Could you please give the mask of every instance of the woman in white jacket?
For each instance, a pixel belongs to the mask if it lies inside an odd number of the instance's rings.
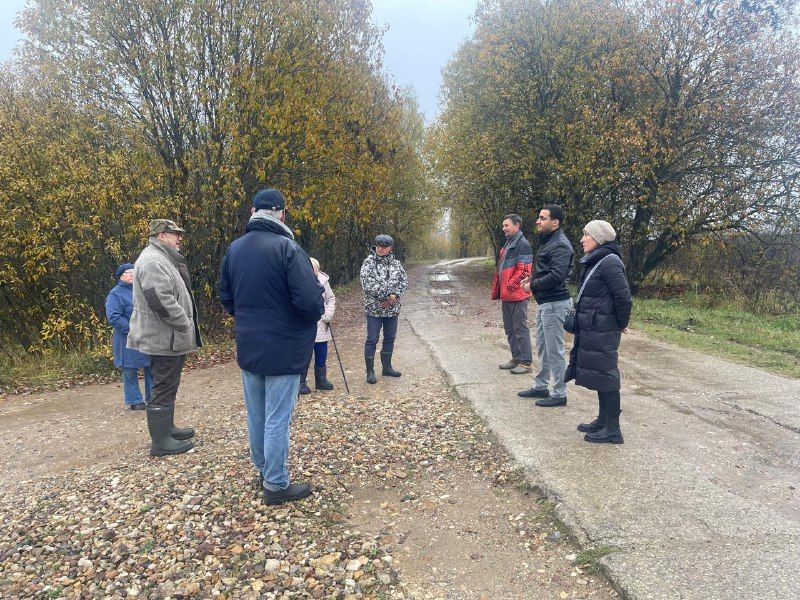
[[[323,296],[325,311],[317,324],[317,333],[314,348],[314,359],[315,389],[320,390],[333,390],[334,386],[327,378],[327,369],[326,364],[328,349],[328,343],[332,338],[329,324],[332,320],[335,312],[336,302],[335,296],[329,284],[329,276],[320,270],[320,265],[317,259],[311,258],[312,265],[319,282],[324,288]],[[311,391],[307,384],[308,366],[302,376],[299,390],[299,394],[309,394]]]

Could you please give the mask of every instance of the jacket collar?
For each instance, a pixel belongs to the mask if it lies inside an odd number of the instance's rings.
[[[391,263],[394,258],[394,253],[392,252],[385,256],[379,256],[374,249],[370,249],[370,254],[377,264],[379,262],[389,264],[387,263]]]
[[[294,234],[289,227],[285,225],[282,221],[271,216],[262,214],[258,211],[251,216],[246,228],[246,232],[255,231],[268,231],[288,238],[294,240]]]
[[[540,240],[541,244],[544,244],[550,240],[559,237],[564,234],[560,226],[555,230],[545,234],[540,234]]]
[[[515,247],[518,243],[519,239],[523,237],[523,233],[521,229],[513,236],[506,241],[504,247],[507,251]]]
[[[149,241],[150,245],[154,247],[158,251],[162,253],[176,266],[185,262],[185,257],[180,252],[161,242],[156,237],[152,237]]]

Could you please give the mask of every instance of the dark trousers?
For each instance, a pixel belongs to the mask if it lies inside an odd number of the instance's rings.
[[[328,342],[327,341],[323,342],[318,342],[314,344],[314,363],[316,368],[323,367],[326,365],[327,356],[328,352]]]
[[[160,406],[169,407],[174,405],[177,391],[180,383],[182,370],[186,359],[186,355],[179,356],[151,356],[151,369],[153,377],[152,400],[152,406]]]
[[[621,411],[620,406],[621,400],[619,391],[603,392],[597,391],[600,405],[604,408],[605,414],[618,417]]]
[[[523,300],[521,301],[502,301],[502,313],[504,329],[511,351],[512,359],[518,363],[529,365],[532,363],[532,352],[530,335],[530,331],[527,322],[527,317],[529,300]]]
[[[378,340],[381,328],[383,329],[383,342],[381,352],[386,353],[392,353],[397,330],[399,317],[398,316],[388,317],[375,317],[367,316],[367,338],[365,344],[365,357],[371,357],[375,355]]]

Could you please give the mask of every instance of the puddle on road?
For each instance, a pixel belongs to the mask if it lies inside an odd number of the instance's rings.
[[[434,296],[441,296],[453,294],[453,290],[448,288],[429,288],[429,293]]]
[[[452,283],[454,278],[443,270],[436,270],[428,275],[429,282],[428,291],[431,296],[438,297],[447,296],[453,294],[454,290],[447,285]]]

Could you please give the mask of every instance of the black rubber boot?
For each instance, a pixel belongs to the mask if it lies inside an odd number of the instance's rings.
[[[392,356],[392,352],[381,352],[382,374],[383,376],[400,377],[402,373],[392,368],[391,362]]]
[[[327,378],[327,367],[324,365],[320,367],[315,367],[314,374],[315,372],[315,386],[317,390],[329,391],[334,389],[333,385]]]
[[[598,431],[604,427],[605,423],[605,407],[602,398],[598,398],[599,412],[597,418],[593,421],[589,423],[582,423],[577,426],[577,430],[584,433],[593,433]]]
[[[170,435],[174,438],[178,440],[186,440],[190,439],[195,436],[195,431],[192,427],[186,428],[180,428],[175,426],[174,421],[174,405],[170,411],[171,421]]]
[[[170,433],[172,425],[172,417],[173,407],[152,406],[148,406],[146,410],[148,429],[151,439],[151,443],[150,456],[160,456],[180,454],[184,453],[193,448],[193,443],[190,441],[178,440],[172,437]]]
[[[377,379],[374,370],[374,355],[370,357],[365,357],[366,371],[367,378],[366,376],[367,383],[372,384],[377,384]]]
[[[307,384],[308,365],[307,365],[302,374],[302,375],[298,391],[299,395],[306,395],[311,393],[311,390]]]
[[[623,444],[624,440],[619,425],[619,415],[614,416],[606,414],[604,427],[596,432],[588,433],[584,436],[584,440],[595,443],[602,443]]]

